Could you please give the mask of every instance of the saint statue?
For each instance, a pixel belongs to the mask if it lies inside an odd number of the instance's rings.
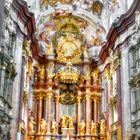
[[[96,123],[92,121],[91,124],[91,133],[92,135],[96,135],[97,133],[97,124]]]
[[[33,134],[34,132],[34,125],[36,124],[32,115],[31,117],[30,115],[29,119],[29,123],[28,132],[29,134]]]
[[[43,80],[45,72],[44,66],[39,66],[39,77],[42,81]]]
[[[53,120],[52,123],[52,127],[51,127],[53,135],[54,134],[56,134],[57,130],[57,125],[55,120]]]
[[[100,133],[101,135],[105,135],[106,131],[106,120],[105,119],[101,119],[100,124]]]
[[[62,128],[66,128],[66,120],[65,116],[62,116],[61,121],[61,126]]]
[[[85,134],[85,125],[86,127],[84,120],[82,120],[78,127],[79,131],[79,134],[83,134],[81,135]]]
[[[40,128],[41,134],[45,134],[47,131],[47,122],[43,119],[45,118],[42,118],[40,124]]]
[[[71,117],[70,116],[69,123],[69,128],[74,128],[74,125]]]
[[[98,68],[95,68],[92,73],[92,75],[94,83],[97,83],[98,81],[98,75],[99,71]]]

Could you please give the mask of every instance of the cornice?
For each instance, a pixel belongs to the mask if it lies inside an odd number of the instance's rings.
[[[25,26],[26,28],[27,26],[28,37],[31,38],[32,38],[32,36],[36,30],[35,23],[34,14],[30,12],[29,12],[28,8],[27,3],[21,0],[13,0],[13,2],[11,6],[13,10],[17,15],[20,20]]]
[[[24,26],[27,30],[27,35],[24,33],[23,32],[20,28],[18,24],[18,23],[15,22],[15,23],[17,27],[17,32],[19,32],[20,36],[24,38],[26,38],[32,40],[32,53],[34,58],[42,63],[44,63],[46,61],[45,56],[41,55],[39,52],[38,42],[35,37],[36,27],[35,21],[34,14],[29,11],[28,8],[27,3],[22,0],[13,0],[13,2],[11,6],[13,10],[16,14],[17,15],[19,20],[23,23]]]
[[[139,0],[134,0],[133,4],[132,5],[129,10],[118,19],[118,21],[117,21],[112,24],[110,29],[107,35],[107,41],[106,43],[102,48],[99,55],[100,61],[100,63],[104,63],[106,60],[109,54],[109,48],[113,48],[115,42],[118,36],[119,36],[125,32],[128,28],[134,24],[135,20],[135,11],[139,10],[140,8],[140,4]]]

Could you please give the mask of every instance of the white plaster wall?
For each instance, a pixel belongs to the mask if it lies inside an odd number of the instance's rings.
[[[121,56],[122,56],[121,59],[121,90],[122,106],[122,115],[123,121],[122,119],[123,127],[123,140],[128,140],[128,136],[130,136],[131,130],[131,117],[130,104],[131,106],[130,100],[129,85],[128,83],[129,79],[129,68],[128,53],[128,47],[126,48],[123,50],[122,49]]]
[[[13,119],[11,125],[11,140],[16,140],[16,135],[18,123],[17,124],[18,118],[19,106],[20,102],[19,104],[20,89],[21,75],[22,56],[22,40],[21,40],[18,38],[17,37],[16,43],[16,47],[15,51],[16,50],[15,54],[16,70],[17,74],[15,78],[13,87],[12,100],[12,108],[13,106],[12,113],[12,117]]]
[[[129,9],[134,1],[135,0],[126,0],[127,4],[127,9]]]

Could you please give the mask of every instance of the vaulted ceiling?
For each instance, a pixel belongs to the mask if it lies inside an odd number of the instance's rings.
[[[139,6],[134,3],[128,11],[129,6],[128,5],[128,1],[130,6],[134,0],[93,0],[94,1],[88,0],[36,0],[26,1],[13,0],[12,8],[19,17],[22,22],[27,28],[26,30],[22,31],[20,25],[15,21],[19,30],[23,33],[23,36],[27,38],[32,40],[32,49],[34,57],[40,61],[45,62],[45,57],[44,53],[40,50],[40,46],[45,46],[46,44],[50,44],[53,40],[55,35],[61,30],[69,30],[73,32],[77,30],[78,33],[82,35],[83,39],[87,46],[89,54],[92,59],[97,59],[101,56],[104,60],[107,54],[105,50],[109,44],[109,38],[113,40],[112,35],[114,35],[114,41],[120,28],[120,33],[123,29],[124,31],[123,26],[124,22],[129,25],[134,21],[131,14],[133,13],[134,7]],[[129,16],[129,22],[126,21]],[[117,26],[117,33],[115,30]]]

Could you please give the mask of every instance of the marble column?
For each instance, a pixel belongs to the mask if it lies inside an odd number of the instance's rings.
[[[47,108],[48,106],[47,111],[48,109],[47,114],[47,132],[48,134],[51,133],[51,103],[52,97],[52,93],[49,93],[47,96]]]
[[[98,98],[96,97],[94,97],[93,101],[94,99],[94,122],[97,123],[98,121]]]
[[[78,127],[81,121],[81,100],[82,98],[81,97],[77,97],[77,125]],[[77,126],[77,134],[79,134],[79,130]]]
[[[56,96],[55,99],[55,120],[58,126],[59,122],[59,102],[60,96]]]
[[[47,97],[44,97],[43,112],[43,116],[46,121],[47,121]]]
[[[90,134],[90,126],[91,118],[90,105],[90,95],[86,95],[86,134]]]
[[[42,118],[42,97],[38,97],[40,98],[37,98],[38,103],[37,112],[37,133],[40,134],[40,122]]]
[[[98,125],[98,108],[99,110],[98,105],[98,98],[96,97],[93,98],[94,104],[94,121],[96,128],[94,135],[96,135],[97,137],[98,133],[98,129],[97,131]]]

